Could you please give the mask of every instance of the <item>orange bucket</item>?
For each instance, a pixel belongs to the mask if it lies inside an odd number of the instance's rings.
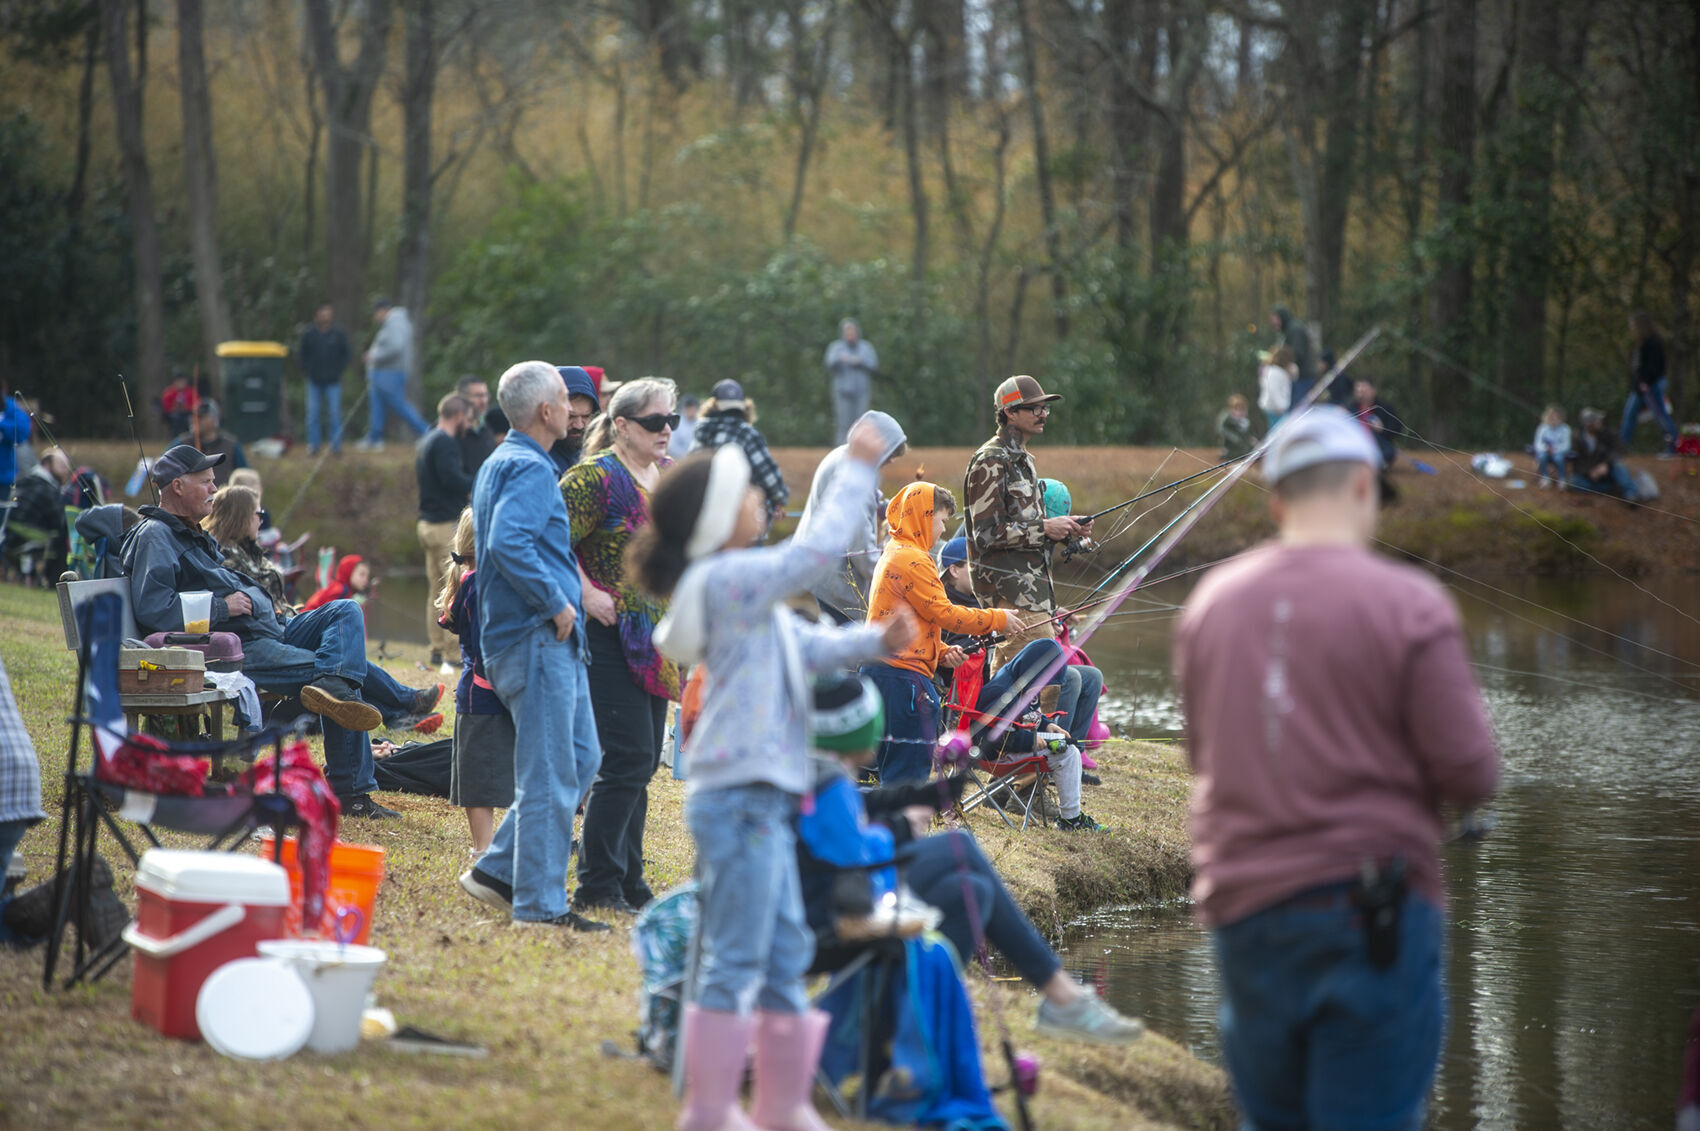
[[[368,943],[374,916],[376,895],[384,876],[384,849],[380,846],[350,844],[339,840],[332,844],[324,912],[315,932],[325,937],[335,937],[337,912],[351,906],[360,912],[359,931],[347,941],[363,945]],[[302,877],[296,854],[295,837],[287,837],[283,841],[281,863],[288,876],[291,902],[284,917],[288,935],[299,936],[305,933],[301,919]],[[262,838],[262,859],[273,860],[274,838],[268,834]]]

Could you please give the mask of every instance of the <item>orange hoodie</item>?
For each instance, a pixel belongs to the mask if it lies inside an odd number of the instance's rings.
[[[930,677],[936,669],[941,651],[941,630],[977,635],[1003,630],[1006,622],[1005,611],[956,605],[947,596],[930,553],[933,538],[935,484],[920,482],[908,484],[891,500],[886,514],[892,535],[877,564],[867,618],[869,625],[891,618],[902,605],[910,607],[918,620],[918,634],[909,647],[886,662]]]

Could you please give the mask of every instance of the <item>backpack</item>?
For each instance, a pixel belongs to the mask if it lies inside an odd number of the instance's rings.
[[[638,1056],[650,1062],[660,1072],[672,1071],[683,1010],[690,957],[690,943],[698,918],[698,890],[695,881],[687,881],[654,898],[639,914],[631,930],[631,944],[641,970],[642,982],[639,994],[639,1019],[635,1034]]]

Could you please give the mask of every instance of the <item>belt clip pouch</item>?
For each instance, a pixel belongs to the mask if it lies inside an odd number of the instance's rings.
[[[1397,961],[1400,911],[1407,888],[1405,859],[1397,856],[1384,864],[1371,860],[1364,861],[1351,898],[1359,912],[1365,936],[1367,955],[1372,966],[1381,970],[1391,969]]]

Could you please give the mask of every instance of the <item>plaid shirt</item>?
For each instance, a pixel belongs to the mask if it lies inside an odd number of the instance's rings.
[[[3,663],[0,663],[0,822],[17,820],[38,821],[47,816],[41,807],[40,768],[36,753],[17,707]]]
[[[783,515],[789,497],[789,490],[776,463],[773,459],[760,432],[736,413],[727,412],[703,417],[697,423],[693,451],[716,448],[735,441],[743,448],[751,466],[751,483],[762,490],[766,496],[769,524]]]

